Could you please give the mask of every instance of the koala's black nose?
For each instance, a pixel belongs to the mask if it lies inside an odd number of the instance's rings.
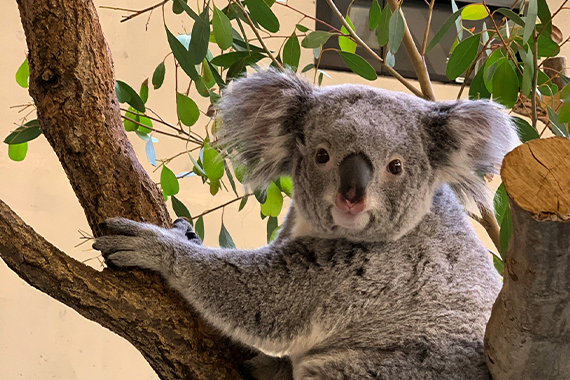
[[[372,176],[373,167],[370,161],[363,153],[353,153],[346,157],[341,163],[339,167],[340,181],[339,194],[346,200],[351,203],[357,203],[365,197],[367,186]]]

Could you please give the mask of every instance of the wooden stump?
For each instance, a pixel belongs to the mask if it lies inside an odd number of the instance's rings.
[[[516,148],[504,158],[501,174],[510,201],[513,231],[506,257],[503,287],[494,305],[485,336],[485,348],[487,363],[494,380],[570,380],[570,139],[554,137],[547,139],[533,140]]]

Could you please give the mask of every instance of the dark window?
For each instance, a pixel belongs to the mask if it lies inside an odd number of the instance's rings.
[[[446,63],[457,33],[453,25],[437,46],[432,49],[426,56],[426,64],[431,80],[450,83],[446,75]],[[368,15],[372,0],[355,0],[350,9],[349,16],[355,27],[357,33],[379,56],[384,57],[386,52],[386,47],[380,48],[378,44],[376,31],[368,30]],[[428,13],[428,6],[424,0],[404,0],[402,10],[414,41],[420,51],[424,36]],[[452,13],[451,2],[447,0],[436,0],[434,6],[428,41],[429,42]],[[396,62],[394,69],[406,78],[417,78],[404,46],[401,45],[396,55]],[[336,52],[328,51],[323,53],[320,64],[320,68],[350,71]],[[322,20],[340,29],[342,24],[333,14],[325,0],[317,0],[317,18]],[[481,31],[484,22],[490,30],[493,26],[490,17],[479,21],[463,21],[464,28],[475,28],[475,32]],[[364,49],[357,47],[357,53],[367,59],[380,75],[390,75],[379,62],[372,60]],[[515,0],[487,0],[486,3],[492,11],[502,7],[510,8]],[[335,0],[335,3],[341,12],[345,15],[351,0]],[[338,48],[338,38],[332,38],[325,44],[324,48]],[[456,1],[458,9],[470,3],[481,3],[479,0]],[[330,30],[317,21],[316,30]],[[502,16],[496,13],[495,21],[499,26]],[[386,0],[379,0],[380,6],[384,9]],[[463,38],[469,35],[464,31]]]

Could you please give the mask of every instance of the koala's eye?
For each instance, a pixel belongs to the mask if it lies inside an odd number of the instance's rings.
[[[325,164],[330,160],[328,152],[323,148],[319,148],[317,151],[315,158],[316,163],[321,164]]]
[[[398,159],[394,159],[389,163],[387,167],[388,171],[392,174],[397,175],[401,174],[403,169],[402,164],[402,162]]]

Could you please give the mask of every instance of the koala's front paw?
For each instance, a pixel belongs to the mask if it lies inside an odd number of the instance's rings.
[[[177,230],[178,232],[183,233],[186,238],[193,243],[201,245],[202,243],[200,237],[194,232],[191,224],[184,218],[179,218],[174,221],[174,226],[173,230]]]
[[[160,271],[165,259],[172,256],[177,240],[185,238],[178,229],[167,230],[153,225],[136,222],[122,218],[110,218],[100,225],[101,229],[109,234],[98,238],[93,245],[94,249],[101,251],[107,262],[111,266],[135,266]]]

